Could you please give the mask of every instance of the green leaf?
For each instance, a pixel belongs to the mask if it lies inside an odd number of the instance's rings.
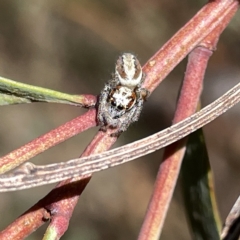
[[[220,240],[220,234],[221,224],[218,212],[214,193],[213,184],[213,180],[211,172],[210,167],[207,150],[205,143],[203,134],[201,129],[190,135],[188,140],[187,147],[183,162],[181,171],[183,183],[183,187],[184,199],[188,217],[189,218],[189,222],[192,228],[193,236],[195,240],[204,240],[208,239],[215,240]]]
[[[31,85],[25,84],[4,78],[0,76],[0,105],[5,105],[25,103],[38,102],[60,103],[74,105],[74,106],[89,107],[94,106],[96,100],[94,96],[88,95],[73,95],[60,92],[44,88]]]

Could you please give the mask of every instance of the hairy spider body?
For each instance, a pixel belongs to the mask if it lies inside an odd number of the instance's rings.
[[[105,131],[109,128],[118,129],[110,136],[118,136],[121,132],[126,131],[129,126],[132,122],[138,121],[140,114],[142,110],[143,104],[147,97],[149,92],[144,88],[141,87],[144,80],[144,75],[140,64],[136,57],[132,54],[128,53],[125,53],[118,58],[115,69],[115,73],[112,79],[108,81],[101,93],[99,97],[98,110],[97,118],[98,122],[101,127],[101,130]]]

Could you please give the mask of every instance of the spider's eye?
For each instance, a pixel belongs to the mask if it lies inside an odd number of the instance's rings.
[[[123,110],[125,108],[121,105],[119,105],[118,108],[119,110]]]

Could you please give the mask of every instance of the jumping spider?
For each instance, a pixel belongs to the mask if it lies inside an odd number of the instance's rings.
[[[130,124],[134,122],[138,121],[144,102],[149,95],[149,91],[141,86],[145,79],[145,75],[142,71],[141,65],[136,57],[132,54],[128,53],[123,53],[118,59],[116,63],[115,69],[115,73],[112,78],[105,85],[99,97],[97,119],[102,131],[106,131],[108,127],[109,128],[116,129],[116,132],[111,134],[111,136],[118,137],[120,133],[126,131]]]

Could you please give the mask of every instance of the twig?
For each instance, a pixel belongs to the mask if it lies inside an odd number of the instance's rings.
[[[164,153],[163,160],[158,172],[153,193],[148,208],[139,236],[138,240],[158,239],[163,226],[177,180],[185,150],[186,139],[183,139],[175,143],[166,148]],[[222,32],[226,27],[237,10],[238,4],[233,4],[230,11],[225,17],[219,26],[212,31],[199,45],[201,46],[196,48],[189,54],[188,64],[185,76],[173,122],[174,123],[178,122],[194,113],[196,110],[199,100],[200,94],[202,89],[203,81],[208,61],[213,51],[216,47],[219,37]]]
[[[172,144],[165,149],[163,160],[159,169],[155,183],[155,185],[145,218],[138,238],[139,240],[154,239],[158,239],[162,229],[163,224],[165,220],[166,214],[169,207],[175,185],[178,177],[181,164],[185,151],[186,138],[185,138]],[[197,47],[189,54],[188,63],[186,71],[175,114],[173,121],[173,124],[178,122],[192,115],[196,110],[202,89],[205,71],[209,58],[213,53],[201,47]]]
[[[236,0],[216,0],[214,1],[210,1],[182,28],[149,60],[144,67],[144,70],[147,74],[147,76],[143,86],[152,92],[171,71],[184,57],[207,37],[217,26],[221,25],[225,18],[227,16],[235,9],[238,7],[239,2]]]
[[[86,113],[64,124],[40,137],[35,139],[27,144],[0,158],[0,173],[6,172],[18,166],[30,158],[31,158],[64,141],[65,140],[72,137],[81,132],[96,125],[96,109],[91,109]]]
[[[228,240],[235,240],[239,239],[240,231],[240,198],[239,196],[237,200],[235,203],[226,219],[221,235],[221,239]]]
[[[64,234],[67,229],[74,209],[76,205],[81,194],[90,180],[92,175],[88,175],[86,178],[80,181],[81,177],[77,176],[74,178],[68,179],[59,183],[55,188],[58,192],[55,197],[60,196],[60,199],[56,200],[50,204],[45,206],[52,215],[51,222],[48,227],[45,233],[43,240],[58,240]],[[100,153],[109,149],[113,145],[117,138],[110,137],[110,132],[113,130],[109,130],[106,134],[101,131],[97,134],[89,145],[84,152],[82,156],[87,156],[95,153]],[[53,189],[50,194],[56,192]],[[46,197],[44,201],[48,201],[48,197]]]

